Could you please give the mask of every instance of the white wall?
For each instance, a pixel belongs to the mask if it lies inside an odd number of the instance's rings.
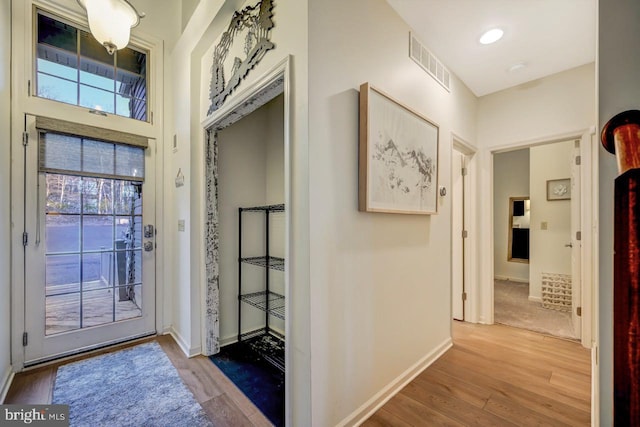
[[[223,345],[237,339],[238,291],[238,208],[282,203],[284,186],[283,173],[284,168],[283,135],[283,97],[280,96],[234,124],[218,133],[219,185],[220,288],[220,334]],[[263,255],[265,246],[265,216],[263,212],[243,213],[242,249],[244,257]],[[270,232],[270,255],[284,257],[284,214],[272,213]],[[265,279],[265,269],[250,265],[242,265],[243,293],[260,291],[264,289]],[[249,332],[264,325],[264,313],[246,304],[242,308],[242,332]],[[270,289],[284,295],[283,272],[270,271]],[[270,318],[271,326],[284,334],[284,325],[280,319]]]
[[[569,137],[578,136],[595,124],[596,99],[595,90],[595,64],[588,64],[523,85],[481,97],[478,106],[478,124],[477,141],[481,149],[478,155],[478,201],[492,197],[493,178],[492,173],[492,152],[507,147],[522,147],[537,143],[565,140]],[[493,215],[492,209],[493,204],[480,204],[479,216],[479,239],[480,245],[479,280],[482,293],[479,303],[479,322],[492,322],[492,310],[493,252],[491,247]]]
[[[573,158],[574,140],[556,143],[530,148],[530,181],[531,219],[530,242],[530,276],[529,297],[541,300],[542,273],[571,274],[571,249],[564,246],[571,241],[571,200],[548,201],[546,192],[547,180],[571,178],[571,162]],[[547,225],[547,230],[541,229],[544,221]]]
[[[361,83],[369,82],[437,123],[440,131],[439,184],[450,188],[451,170],[451,132],[468,141],[475,141],[476,97],[457,79],[453,78],[451,94],[445,90],[408,57],[409,28],[384,0],[326,0],[309,4],[309,144],[311,259],[311,309],[313,425],[328,426],[350,421],[386,386],[449,342],[451,317],[450,277],[451,213],[449,198],[438,198],[438,215],[426,216],[358,212],[358,90]]]
[[[11,281],[10,258],[11,249],[10,240],[10,159],[10,126],[11,122],[10,111],[10,95],[11,91],[10,70],[11,36],[11,0],[1,0],[0,5],[0,138],[0,294],[4,296],[0,301],[0,403],[3,399],[2,392],[11,371],[11,361],[10,344],[11,338],[10,323],[10,287]]]
[[[181,0],[181,28],[183,31],[187,24],[199,2],[199,0]]]
[[[166,225],[172,243],[171,251],[165,259],[165,276],[175,283],[173,298],[173,330],[184,339],[183,345],[190,351],[199,350],[201,341],[200,327],[204,265],[204,240],[203,236],[204,212],[203,131],[200,121],[205,118],[208,106],[209,78],[212,58],[206,54],[228,25],[234,11],[242,9],[243,1],[213,0],[199,3],[171,55],[174,111],[170,134],[177,134],[178,151],[165,156],[166,183],[170,185],[179,167],[186,176],[185,186],[178,189],[168,187],[165,200]],[[308,105],[307,85],[308,77],[308,5],[306,0],[276,3],[274,10],[275,26],[272,31],[272,40],[276,45],[248,75],[240,87],[240,91],[290,55],[291,67],[288,117],[284,117],[289,126],[290,135],[288,151],[284,155],[289,159],[290,173],[285,179],[289,181],[289,192],[285,197],[291,219],[290,226],[288,270],[291,278],[291,285],[289,291],[291,326],[287,331],[289,358],[287,368],[287,389],[291,391],[289,395],[287,421],[291,425],[311,425],[309,299]],[[185,218],[188,233],[178,233],[176,225],[178,218]]]
[[[640,16],[640,3],[630,0],[625,1],[599,0],[598,93],[599,98],[598,118],[599,130],[616,114],[629,109],[640,109],[640,85],[637,80],[640,73],[640,56],[628,54],[635,51],[637,42],[640,37],[640,28],[637,24]],[[617,175],[615,157],[599,147],[599,283],[598,287],[599,299],[599,390],[600,425],[612,425],[613,415],[613,312],[613,269],[614,179]]]
[[[509,224],[509,197],[529,197],[529,169],[530,163],[529,148],[497,154],[494,157],[493,169],[494,183],[493,211],[494,215],[494,276],[500,279],[515,280],[523,282],[529,282],[529,264],[508,260]]]

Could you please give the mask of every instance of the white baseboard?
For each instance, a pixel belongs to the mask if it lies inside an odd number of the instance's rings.
[[[194,347],[190,347],[186,342],[182,336],[174,329],[176,328],[171,327],[168,332],[174,339],[180,348],[186,356],[190,358],[201,354],[201,346]]]
[[[10,387],[15,376],[11,365],[9,365],[6,371],[3,375],[0,384],[2,385],[0,388],[0,403],[4,402],[7,395]]]
[[[495,280],[510,281],[520,283],[529,283],[529,280],[527,279],[518,278],[503,276],[495,275],[494,278]]]
[[[541,297],[531,296],[532,295],[528,296],[528,300],[533,302],[542,303],[542,299]]]
[[[452,339],[448,338],[441,344],[391,382],[366,402],[338,424],[339,427],[358,426],[364,422],[411,381],[445,353],[445,352],[452,347]]]

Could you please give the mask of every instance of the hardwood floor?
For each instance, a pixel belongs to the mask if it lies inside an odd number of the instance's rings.
[[[540,426],[588,426],[590,422],[590,352],[576,343],[500,325],[486,326],[454,322],[454,347],[422,373],[362,425],[367,426]],[[162,336],[156,338],[197,400],[203,407],[214,424],[218,426],[267,426],[272,425],[247,398],[205,357],[186,358],[170,336]],[[5,403],[50,403],[58,364],[18,374],[13,382]]]
[[[454,322],[454,346],[390,400],[362,426],[512,426],[590,426],[590,351],[581,347],[580,344],[501,325],[488,326]]]
[[[170,335],[164,335],[142,341],[157,340],[177,370],[183,381],[192,392],[196,400],[200,403],[210,419],[215,426],[252,426],[263,427],[272,425],[269,421],[255,406],[209,359],[203,356],[187,358]],[[9,404],[19,404],[23,403],[44,404],[51,403],[57,368],[70,360],[17,374],[14,379],[4,403]],[[73,359],[73,361],[132,346],[142,342],[138,341],[111,349]]]

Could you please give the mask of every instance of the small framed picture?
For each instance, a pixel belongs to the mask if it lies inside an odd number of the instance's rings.
[[[547,200],[550,201],[563,200],[567,200],[571,199],[571,181],[570,177],[565,179],[547,180]]]

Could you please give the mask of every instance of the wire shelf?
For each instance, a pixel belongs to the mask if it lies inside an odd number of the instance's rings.
[[[254,207],[244,207],[239,209],[243,212],[257,212],[261,211],[280,212],[284,212],[285,210],[285,205],[283,204],[277,204],[275,205],[256,206]]]
[[[267,260],[268,262],[268,268],[280,271],[284,271],[285,261],[283,258],[276,257],[270,256],[263,256],[261,257],[253,257],[241,258],[240,261],[246,263],[257,266],[262,267],[267,267]]]
[[[282,295],[272,292],[268,292],[268,300],[266,291],[262,291],[253,293],[241,295],[240,299],[244,302],[270,314],[280,319],[284,320],[285,316],[285,299]],[[267,308],[267,300],[268,302],[268,311]]]
[[[262,357],[262,358],[282,372],[285,372],[285,349],[284,338],[282,335],[271,330],[260,329],[258,330],[247,333],[241,335],[241,343],[245,345]]]

